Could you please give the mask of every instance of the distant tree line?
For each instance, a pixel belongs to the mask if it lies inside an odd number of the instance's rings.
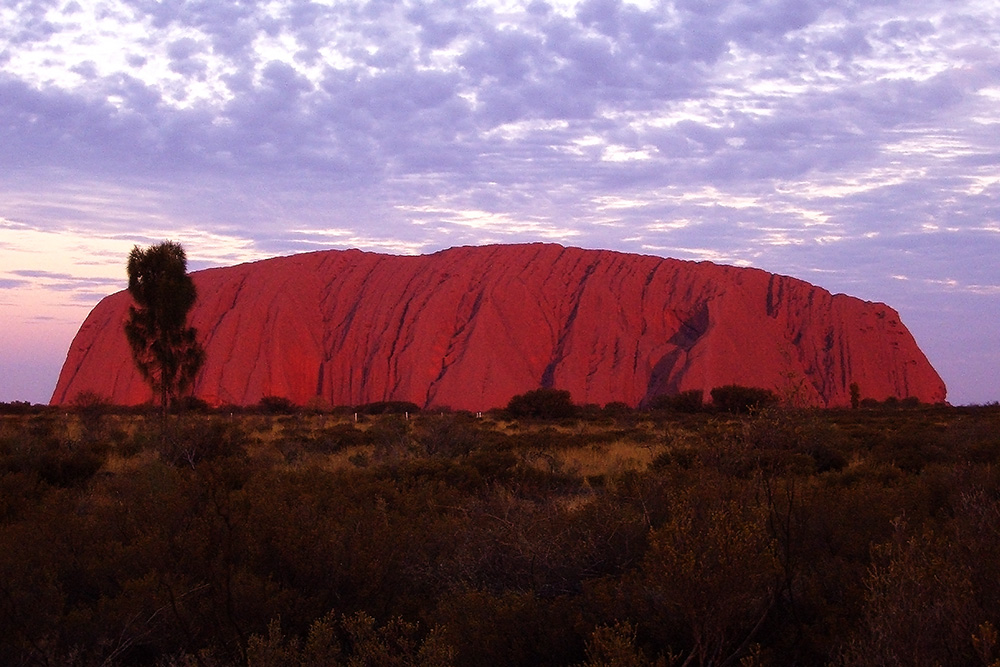
[[[713,388],[710,392],[711,402],[706,402],[702,390],[687,390],[674,394],[658,395],[637,409],[622,402],[613,402],[604,406],[574,404],[570,392],[565,390],[542,388],[515,395],[505,407],[491,410],[490,414],[516,419],[550,420],[579,419],[593,419],[652,411],[693,414],[705,412],[719,412],[743,414],[780,407],[782,402],[776,393],[767,389],[732,384]],[[407,401],[382,401],[358,405],[332,406],[318,399],[306,405],[299,405],[284,396],[268,396],[261,398],[256,404],[212,406],[194,396],[180,396],[171,403],[170,412],[187,412],[237,414],[283,414],[306,413],[355,414],[366,417],[384,414],[417,414],[425,410],[418,405]],[[73,399],[72,405],[79,409],[94,411],[142,412],[143,406],[122,407],[113,405],[108,398],[89,392],[84,392]],[[854,408],[887,409],[916,408],[922,405],[916,397],[903,398],[889,397],[882,401],[868,398],[858,400]],[[8,404],[0,403],[0,413],[14,414],[44,409],[22,401]],[[431,413],[453,412],[450,408],[438,406],[430,409]]]

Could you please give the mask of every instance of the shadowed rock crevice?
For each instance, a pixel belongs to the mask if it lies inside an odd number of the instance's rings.
[[[596,264],[591,264],[586,266],[579,277],[573,277],[565,286],[567,291],[571,293],[570,299],[571,309],[565,322],[560,329],[557,342],[553,353],[551,362],[546,366],[541,378],[541,388],[553,388],[555,383],[555,373],[558,366],[567,356],[566,348],[568,339],[571,334],[576,323],[582,297],[587,285],[588,280],[595,270]]]
[[[669,351],[662,356],[653,367],[646,394],[643,398],[643,404],[660,395],[675,395],[683,390],[681,384],[689,365],[691,351],[709,328],[709,315],[707,302],[695,311],[686,315],[673,335],[668,342]]]

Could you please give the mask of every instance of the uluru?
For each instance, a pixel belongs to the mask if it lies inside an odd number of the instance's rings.
[[[545,386],[569,391],[575,403],[642,405],[657,396],[734,384],[771,389],[781,396],[794,395],[799,404],[825,407],[848,405],[853,382],[865,397],[944,402],[946,387],[892,307],[830,292],[798,279],[754,269],[548,244],[459,247],[421,256],[398,256],[350,250],[326,250],[192,272],[199,297],[188,318],[206,351],[206,361],[194,384],[193,395],[214,405],[253,405],[265,397],[284,397],[297,404],[358,405],[383,401],[408,401],[424,407],[482,410],[505,405],[513,395]],[[149,402],[153,395],[136,370],[122,329],[132,298],[124,291],[106,297],[93,309],[72,342],[51,401],[65,405],[86,392],[126,406]]]

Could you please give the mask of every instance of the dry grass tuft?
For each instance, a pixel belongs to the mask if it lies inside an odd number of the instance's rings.
[[[591,445],[584,447],[568,449],[552,453],[563,470],[586,477],[602,475],[614,475],[629,471],[643,471],[664,450],[663,446],[637,443],[623,440],[618,440],[609,444]]]

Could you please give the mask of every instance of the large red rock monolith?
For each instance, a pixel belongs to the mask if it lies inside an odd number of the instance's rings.
[[[453,248],[427,256],[393,256],[355,251],[322,251],[191,273],[200,294],[190,318],[206,350],[206,361],[193,393],[212,404],[252,405],[267,396],[280,396],[302,405],[319,398],[330,405],[352,405],[391,400],[477,411],[505,405],[512,396],[542,386],[570,390],[574,402],[602,404],[618,400],[635,406],[657,395],[734,384],[766,388],[806,405],[839,406],[849,404],[851,383],[857,383],[864,398],[911,397],[930,403],[945,401],[946,387],[891,307],[827,291],[799,280],[759,270],[545,244]],[[126,291],[106,297],[94,308],[73,341],[52,398],[54,404],[68,403],[85,391],[122,405],[151,401],[151,391],[136,372],[122,328],[131,299]]]

